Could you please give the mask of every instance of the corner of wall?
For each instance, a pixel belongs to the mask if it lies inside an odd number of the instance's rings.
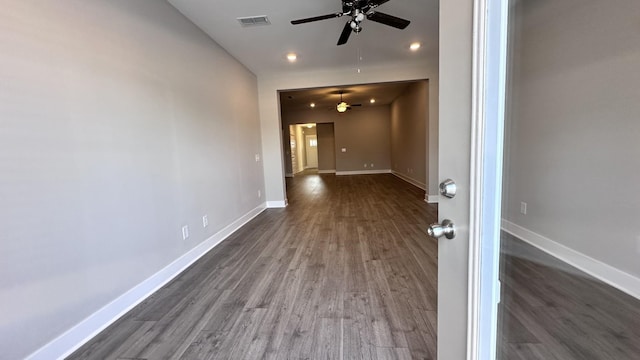
[[[543,236],[505,219],[502,219],[502,230],[564,262],[640,300],[640,279],[609,265],[563,245],[558,242]]]

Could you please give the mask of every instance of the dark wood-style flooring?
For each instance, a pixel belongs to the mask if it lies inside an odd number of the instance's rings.
[[[285,209],[268,209],[207,254],[186,271],[73,354],[70,359],[403,359],[436,359],[437,244],[426,236],[426,225],[436,220],[436,207],[424,203],[424,192],[388,174],[363,176],[308,175],[288,179],[289,206]]]
[[[436,359],[437,244],[426,236],[426,224],[436,221],[436,207],[425,204],[423,192],[391,175],[341,176],[312,174],[287,179],[289,206],[285,209],[269,209],[220,244],[178,277],[74,353],[71,359]],[[502,359],[640,359],[640,301],[604,284],[510,236],[504,235],[501,273],[503,289],[499,313],[500,319],[498,357]]]
[[[507,234],[503,234],[501,270],[502,292],[499,310],[499,358],[505,360],[565,360],[569,359],[584,360],[640,360],[640,301]]]

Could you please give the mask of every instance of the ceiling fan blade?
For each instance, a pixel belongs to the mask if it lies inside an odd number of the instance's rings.
[[[343,14],[341,13],[333,13],[335,14],[330,14],[313,17],[295,20],[292,20],[291,23],[293,25],[301,24],[311,22],[329,19],[343,16]]]
[[[348,106],[355,107],[359,107],[363,105],[361,104],[351,104]]]
[[[376,22],[393,27],[400,29],[405,29],[410,23],[410,21],[384,13],[378,12],[374,12],[367,15],[367,19]]]
[[[390,0],[370,0],[368,4],[370,6],[373,8],[374,8],[383,4],[389,1]]]
[[[337,45],[342,45],[346,43],[347,43],[348,40],[352,31],[351,26],[349,20],[345,25],[338,41]]]

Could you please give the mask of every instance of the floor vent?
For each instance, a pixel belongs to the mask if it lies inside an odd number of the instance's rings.
[[[267,16],[255,16],[251,17],[245,17],[237,18],[237,19],[243,27],[259,26],[264,25],[270,25],[270,22]]]

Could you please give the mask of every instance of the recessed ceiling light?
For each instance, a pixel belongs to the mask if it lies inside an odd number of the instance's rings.
[[[415,42],[410,45],[410,50],[415,51],[417,51],[421,46],[422,45],[418,42]]]
[[[315,103],[311,103],[310,106],[311,108],[315,108],[316,104],[315,106]]]
[[[377,101],[373,98],[371,99],[370,100],[371,105],[372,104],[376,102]]]
[[[286,57],[289,62],[295,62],[297,59],[297,54],[293,53],[288,53]]]

